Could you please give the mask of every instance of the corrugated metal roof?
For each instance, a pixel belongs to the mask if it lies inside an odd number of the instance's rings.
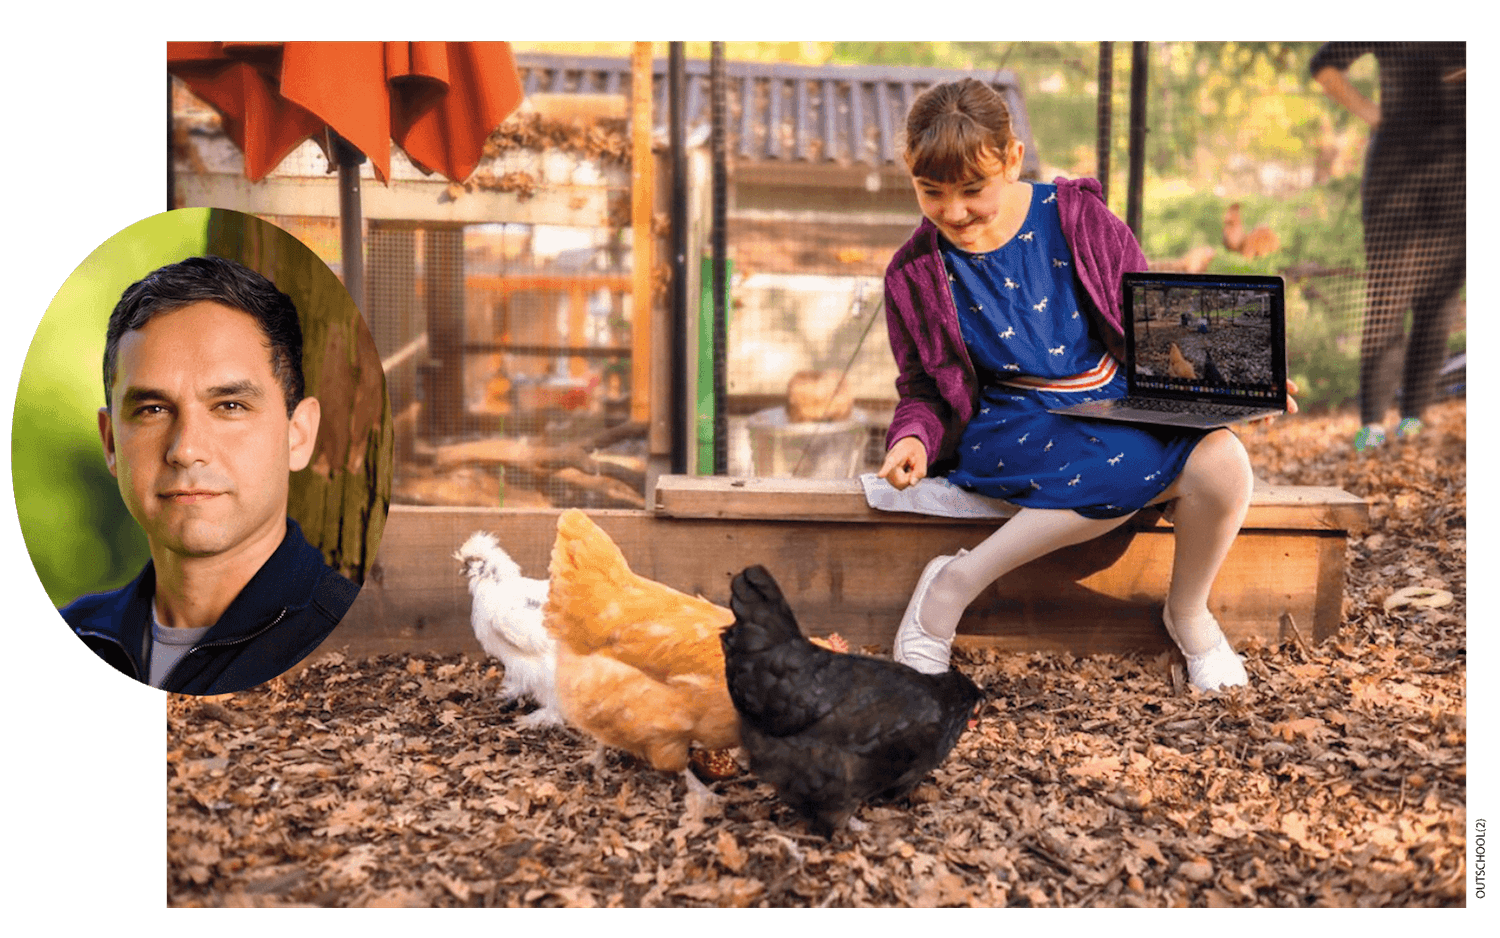
[[[1039,164],[1023,97],[1013,72],[981,72],[887,66],[815,66],[725,61],[727,146],[732,156],[749,161],[814,161],[881,166],[898,163],[905,117],[913,100],[928,86],[968,76],[986,80],[1005,96],[1012,113],[1013,129],[1027,147],[1023,174],[1034,178]],[[525,93],[584,94],[630,94],[631,72],[629,60],[530,53],[516,55]],[[689,139],[708,132],[710,117],[710,65],[706,60],[685,61],[684,117]],[[659,128],[667,122],[667,59],[653,61],[654,121]]]

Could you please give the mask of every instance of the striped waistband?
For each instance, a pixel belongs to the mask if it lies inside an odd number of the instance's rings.
[[[1070,393],[1097,390],[1107,385],[1117,374],[1118,364],[1114,358],[1106,352],[1097,364],[1087,371],[1077,375],[1061,378],[1045,378],[1023,375],[998,377],[997,382],[1005,386],[1061,393]]]

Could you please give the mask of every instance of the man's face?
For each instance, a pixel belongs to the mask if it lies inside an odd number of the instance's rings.
[[[100,411],[99,422],[107,463],[130,513],[145,530],[155,555],[161,548],[183,557],[224,557],[273,551],[283,535],[290,472],[305,467],[313,452],[319,415],[317,400],[306,397],[289,419],[281,386],[274,375],[268,341],[250,314],[207,300],[153,318],[141,329],[127,332],[120,340],[110,409]]]

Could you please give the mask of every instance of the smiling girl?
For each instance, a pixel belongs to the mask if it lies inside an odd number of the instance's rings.
[[[1253,479],[1248,457],[1234,433],[1101,423],[1050,414],[1047,408],[1124,394],[1121,274],[1148,266],[1132,232],[1108,210],[1093,179],[1033,183],[1019,179],[1025,145],[1014,136],[1004,98],[981,81],[966,79],[933,87],[917,98],[908,117],[905,156],[924,221],[887,267],[887,324],[898,370],[898,402],[887,438],[888,454],[879,474],[899,490],[939,472],[956,485],[1021,506],[1017,514],[973,550],[931,560],[919,580],[895,640],[895,658],[927,673],[946,670],[958,618],[987,585],[1030,560],[1108,532],[1146,505],[1176,499],[1174,568],[1163,616],[1166,628],[1185,654],[1192,684],[1203,691],[1247,683],[1246,671],[1207,607],[1210,588],[1248,509]]]

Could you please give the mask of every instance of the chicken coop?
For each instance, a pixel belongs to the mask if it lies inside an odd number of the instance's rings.
[[[307,141],[262,182],[249,183],[216,114],[176,83],[172,92],[172,204],[216,205],[262,216],[300,237],[340,271],[353,224],[363,273],[360,300],[380,351],[395,420],[393,501],[379,560],[358,602],[358,629],[341,632],[360,651],[472,649],[468,593],[452,553],[475,530],[491,530],[528,576],[545,577],[558,513],[571,506],[589,509],[639,572],[688,592],[720,597],[737,568],[774,556],[803,567],[797,606],[856,640],[887,641],[921,566],[912,558],[895,579],[865,561],[874,542],[926,557],[961,547],[977,528],[873,512],[854,477],[878,466],[896,389],[883,308],[883,267],[920,220],[900,157],[903,116],[923,88],[970,74],[941,69],[651,60],[643,42],[633,60],[517,54],[524,103],[487,141],[480,167],[460,183],[429,175],[393,147],[388,185],[364,168],[361,215],[343,219],[331,158]],[[1147,646],[1164,641],[1155,611],[1138,597],[1140,576],[1167,577],[1171,531],[1151,520],[1103,545],[1000,586],[1029,596],[1018,613],[982,603],[963,629],[1023,649],[1051,642],[1078,650]],[[1360,506],[1337,490],[1265,494],[1248,523],[1266,525],[1265,540],[1244,539],[1241,581],[1254,584],[1270,558],[1286,556],[1285,531],[1297,530],[1294,608],[1303,621],[1336,622],[1344,533],[1359,523]],[[1043,174],[1020,81],[1008,71],[978,74],[1006,96],[1026,151],[1025,178]],[[1268,610],[1247,607],[1223,618],[1230,630],[1277,620]],[[1079,587],[1079,569],[1104,579]]]
[[[669,62],[524,54],[515,59],[525,96],[520,109],[489,137],[479,169],[460,184],[429,174],[392,145],[390,180],[382,185],[364,165],[359,218],[343,217],[332,152],[320,141],[305,141],[261,182],[250,183],[220,115],[175,78],[171,88],[172,206],[215,205],[261,216],[301,238],[337,271],[343,271],[351,224],[362,253],[362,305],[383,360],[395,427],[391,549],[401,550],[403,518],[458,528],[466,523],[438,509],[647,509],[654,477],[676,464],[695,474],[713,473],[716,431],[731,474],[850,477],[878,458],[885,422],[894,403],[894,371],[884,334],[881,278],[885,261],[918,221],[899,154],[899,128],[912,99],[927,85],[961,76],[951,71],[728,63],[724,70],[726,112],[714,120],[709,62],[686,62],[674,77]],[[715,401],[711,246],[716,177],[727,208],[727,344],[719,376],[727,392]],[[459,624],[465,597],[456,578],[423,619]],[[1031,143],[1018,83],[1004,72],[991,78],[1012,102],[1019,129]],[[810,421],[796,405],[799,390],[835,399]],[[545,566],[545,535],[534,538],[533,562]],[[710,139],[717,131],[724,143],[717,162]],[[672,146],[673,119],[680,122],[681,146]],[[1028,147],[1028,173],[1036,173],[1035,148]],[[674,247],[688,259],[674,266]]]
[[[631,399],[644,403],[633,364],[643,357],[631,326],[636,295],[632,269],[630,158],[623,97],[557,113],[544,102],[527,107],[491,137],[482,166],[462,185],[428,177],[394,149],[390,185],[366,184],[359,224],[367,273],[362,304],[381,354],[396,422],[395,504],[467,506],[579,505],[641,508],[645,474],[644,433],[600,446],[600,433],[632,423]],[[336,271],[341,269],[337,194],[323,154],[313,142],[303,144],[263,183],[246,183],[232,147],[215,134],[217,117],[177,87],[177,203],[228,205],[263,216],[310,243]]]

